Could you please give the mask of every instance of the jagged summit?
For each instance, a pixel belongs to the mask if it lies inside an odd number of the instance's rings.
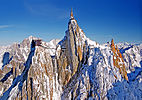
[[[80,45],[84,43],[86,40],[87,39],[84,32],[83,31],[79,26],[77,22],[78,21],[74,19],[76,18],[74,18],[72,9],[71,8],[70,20],[68,24],[68,30],[66,32],[66,36],[69,37],[70,37],[71,34],[69,35],[68,33],[72,33],[74,37],[75,39],[76,37],[75,41],[76,39],[76,43]]]
[[[73,12],[72,8],[71,7],[70,19],[74,19]]]

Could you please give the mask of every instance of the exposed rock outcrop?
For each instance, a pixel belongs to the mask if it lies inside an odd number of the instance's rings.
[[[113,54],[113,65],[118,68],[120,73],[122,76],[123,77],[128,81],[128,78],[125,65],[124,61],[122,57],[122,55],[119,50],[117,46],[115,47],[113,39],[112,39],[111,43],[111,47]],[[115,76],[116,78],[118,77],[116,76]]]

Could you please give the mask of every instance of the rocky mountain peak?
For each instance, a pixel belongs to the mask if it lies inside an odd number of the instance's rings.
[[[114,40],[111,41],[111,45],[101,45],[93,41],[86,37],[84,32],[79,26],[73,15],[72,9],[70,19],[68,24],[68,28],[65,34],[65,37],[61,40],[53,40],[49,42],[41,41],[41,39],[30,36],[30,37],[25,39],[20,43],[15,44],[9,47],[0,49],[0,59],[2,62],[0,63],[3,67],[3,70],[0,69],[0,100],[18,100],[20,99],[27,100],[27,98],[33,100],[95,100],[114,100],[125,99],[132,100],[136,99],[141,100],[142,96],[141,92],[142,90],[142,75],[141,77],[142,69],[142,52],[142,45],[136,45],[134,46],[122,44],[117,46],[114,42]],[[37,46],[37,40],[39,40]]]
[[[123,60],[122,55],[119,50],[116,44],[116,47],[114,44],[114,40],[112,39],[111,43],[111,47],[113,54],[113,65],[117,68],[118,68],[120,73],[122,76],[123,77],[128,81],[128,75],[127,77],[126,67],[124,62],[124,58]]]
[[[74,19],[73,12],[72,8],[71,7],[70,19]]]

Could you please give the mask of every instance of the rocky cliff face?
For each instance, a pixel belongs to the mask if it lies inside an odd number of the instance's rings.
[[[2,61],[1,65],[0,76],[0,100],[16,100],[22,99],[24,100],[28,99],[39,100],[67,100],[82,99],[80,100],[95,99],[105,100],[110,99],[111,100],[124,99],[142,99],[142,67],[142,44],[137,45],[127,44],[114,44],[114,41],[112,40],[111,44],[100,45],[86,37],[82,29],[78,26],[77,21],[74,19],[72,11],[71,16],[68,24],[68,28],[63,39],[61,40],[53,40],[47,43],[43,41],[39,41],[42,43],[39,45],[34,44],[34,49],[33,46],[32,40],[40,40],[37,38],[31,37],[24,39],[22,43],[6,47],[1,47],[1,56],[0,60]]]
[[[112,39],[111,43],[111,47],[113,54],[113,65],[118,68],[120,73],[122,76],[123,77],[128,81],[128,78],[126,70],[124,61],[122,57],[122,55],[119,50],[117,46],[115,47],[113,39]],[[117,78],[117,77],[115,74],[114,76]]]

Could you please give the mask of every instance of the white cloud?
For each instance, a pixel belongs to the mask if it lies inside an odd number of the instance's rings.
[[[11,25],[0,25],[0,29],[12,27]]]

